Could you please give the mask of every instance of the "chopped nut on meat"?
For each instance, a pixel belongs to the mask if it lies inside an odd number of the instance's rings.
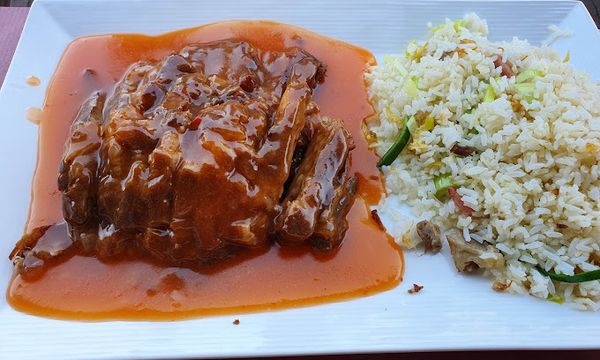
[[[438,226],[428,221],[424,220],[419,222],[416,226],[416,230],[418,235],[422,240],[425,248],[425,252],[430,251],[433,253],[438,253],[441,249],[442,246],[440,238],[440,230]]]
[[[417,284],[413,284],[413,287],[408,290],[408,293],[411,294],[415,294],[421,291],[424,287]]]
[[[503,267],[504,263],[504,257],[497,249],[490,245],[484,245],[474,241],[467,242],[460,231],[455,229],[446,235],[451,252],[457,271],[462,272],[464,271],[469,272],[482,268],[486,269]]]

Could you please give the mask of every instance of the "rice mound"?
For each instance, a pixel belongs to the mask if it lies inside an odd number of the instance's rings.
[[[504,255],[505,267],[485,271],[495,283],[509,285],[506,290],[568,304],[582,310],[598,310],[600,306],[600,280],[571,284],[553,281],[534,268],[539,266],[547,271],[570,275],[598,269],[600,264],[600,84],[568,64],[568,60],[547,47],[534,47],[526,41],[515,38],[509,42],[489,42],[486,22],[472,13],[462,19],[431,28],[427,41],[409,43],[404,54],[387,56],[366,75],[371,101],[377,113],[367,135],[378,154],[383,155],[397,138],[405,116],[413,116],[417,119],[434,118],[435,126],[430,130],[420,127],[413,135],[409,144],[392,164],[383,168],[388,192],[410,207],[416,218],[428,220],[447,230],[455,228],[461,231],[465,240],[491,244]],[[388,230],[402,246],[413,248],[421,242],[414,230],[414,223],[407,223],[388,197],[378,207],[379,211],[397,222]],[[433,177],[448,173],[464,204],[475,211],[471,217],[460,212],[452,201],[441,201],[436,198]],[[516,74],[532,69],[541,74],[528,81],[533,93],[525,94],[519,91],[515,77],[503,76],[493,63],[499,54]],[[460,157],[449,151],[457,142],[477,150],[470,156]],[[495,100],[483,102],[488,87],[492,88]]]

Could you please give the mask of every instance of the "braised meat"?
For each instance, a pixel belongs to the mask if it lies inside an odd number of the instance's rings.
[[[141,62],[132,66],[108,97],[102,92],[95,93],[83,104],[71,128],[58,178],[59,189],[63,195],[63,211],[72,243],[85,252],[103,259],[134,250],[171,265],[190,266],[209,264],[237,253],[245,248],[266,245],[272,238],[283,244],[309,243],[319,250],[332,250],[340,244],[347,228],[346,216],[356,189],[356,179],[349,171],[349,154],[353,147],[352,138],[340,120],[322,116],[312,98],[313,90],[324,80],[325,67],[311,55],[297,48],[286,52],[261,51],[244,42],[226,41],[189,46],[157,63]],[[41,259],[36,246],[47,230],[37,230],[21,239],[12,255],[23,271],[32,258]]]

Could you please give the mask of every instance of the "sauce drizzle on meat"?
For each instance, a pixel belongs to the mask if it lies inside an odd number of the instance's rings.
[[[21,276],[41,275],[47,263],[77,247],[77,251],[106,260],[121,254],[135,252],[172,266],[196,267],[213,265],[252,247],[268,246],[271,238],[283,245],[295,245],[307,242],[318,250],[331,251],[340,245],[348,226],[345,218],[354,200],[357,178],[349,173],[350,152],[354,147],[353,139],[341,120],[322,116],[311,95],[326,76],[326,67],[317,59],[301,49],[293,48],[286,52],[262,51],[248,43],[230,40],[190,45],[158,62],[140,61],[131,66],[110,96],[101,91],[95,92],[84,102],[71,126],[59,170],[58,187],[62,194],[63,215],[72,241],[49,245],[46,233],[54,231],[57,224],[39,231],[35,229],[18,243],[11,257]]]

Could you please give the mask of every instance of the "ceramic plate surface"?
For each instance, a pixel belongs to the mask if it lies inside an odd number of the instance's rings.
[[[600,348],[600,313],[578,312],[567,307],[529,297],[495,293],[486,279],[457,274],[449,256],[420,256],[407,252],[404,282],[399,287],[377,295],[350,301],[282,311],[214,317],[176,322],[78,322],[43,319],[16,312],[0,297],[0,359],[127,358],[221,357],[327,353],[412,351],[471,349]],[[481,1],[448,2],[444,1],[406,2],[388,0],[338,1],[225,0],[209,1],[65,0],[38,0],[32,8],[17,50],[0,94],[1,131],[0,136],[0,223],[2,231],[0,242],[0,288],[4,291],[10,278],[11,266],[7,258],[15,240],[21,236],[28,209],[31,181],[37,150],[37,127],[24,119],[25,108],[42,104],[45,86],[35,88],[25,85],[26,76],[35,75],[47,84],[66,45],[77,36],[121,32],[159,33],[225,19],[269,19],[293,24],[367,48],[378,56],[397,52],[411,39],[425,37],[428,22],[439,22],[446,18],[457,18],[472,10],[488,21],[491,40],[511,39],[515,35],[538,45],[549,35],[548,26],[553,24],[573,32],[573,36],[559,40],[551,46],[563,54],[570,49],[572,64],[600,80],[600,35],[582,3],[567,1],[523,1],[503,2]],[[406,291],[413,282],[426,286],[420,294],[409,296]],[[240,326],[231,325],[234,318],[240,318]]]

